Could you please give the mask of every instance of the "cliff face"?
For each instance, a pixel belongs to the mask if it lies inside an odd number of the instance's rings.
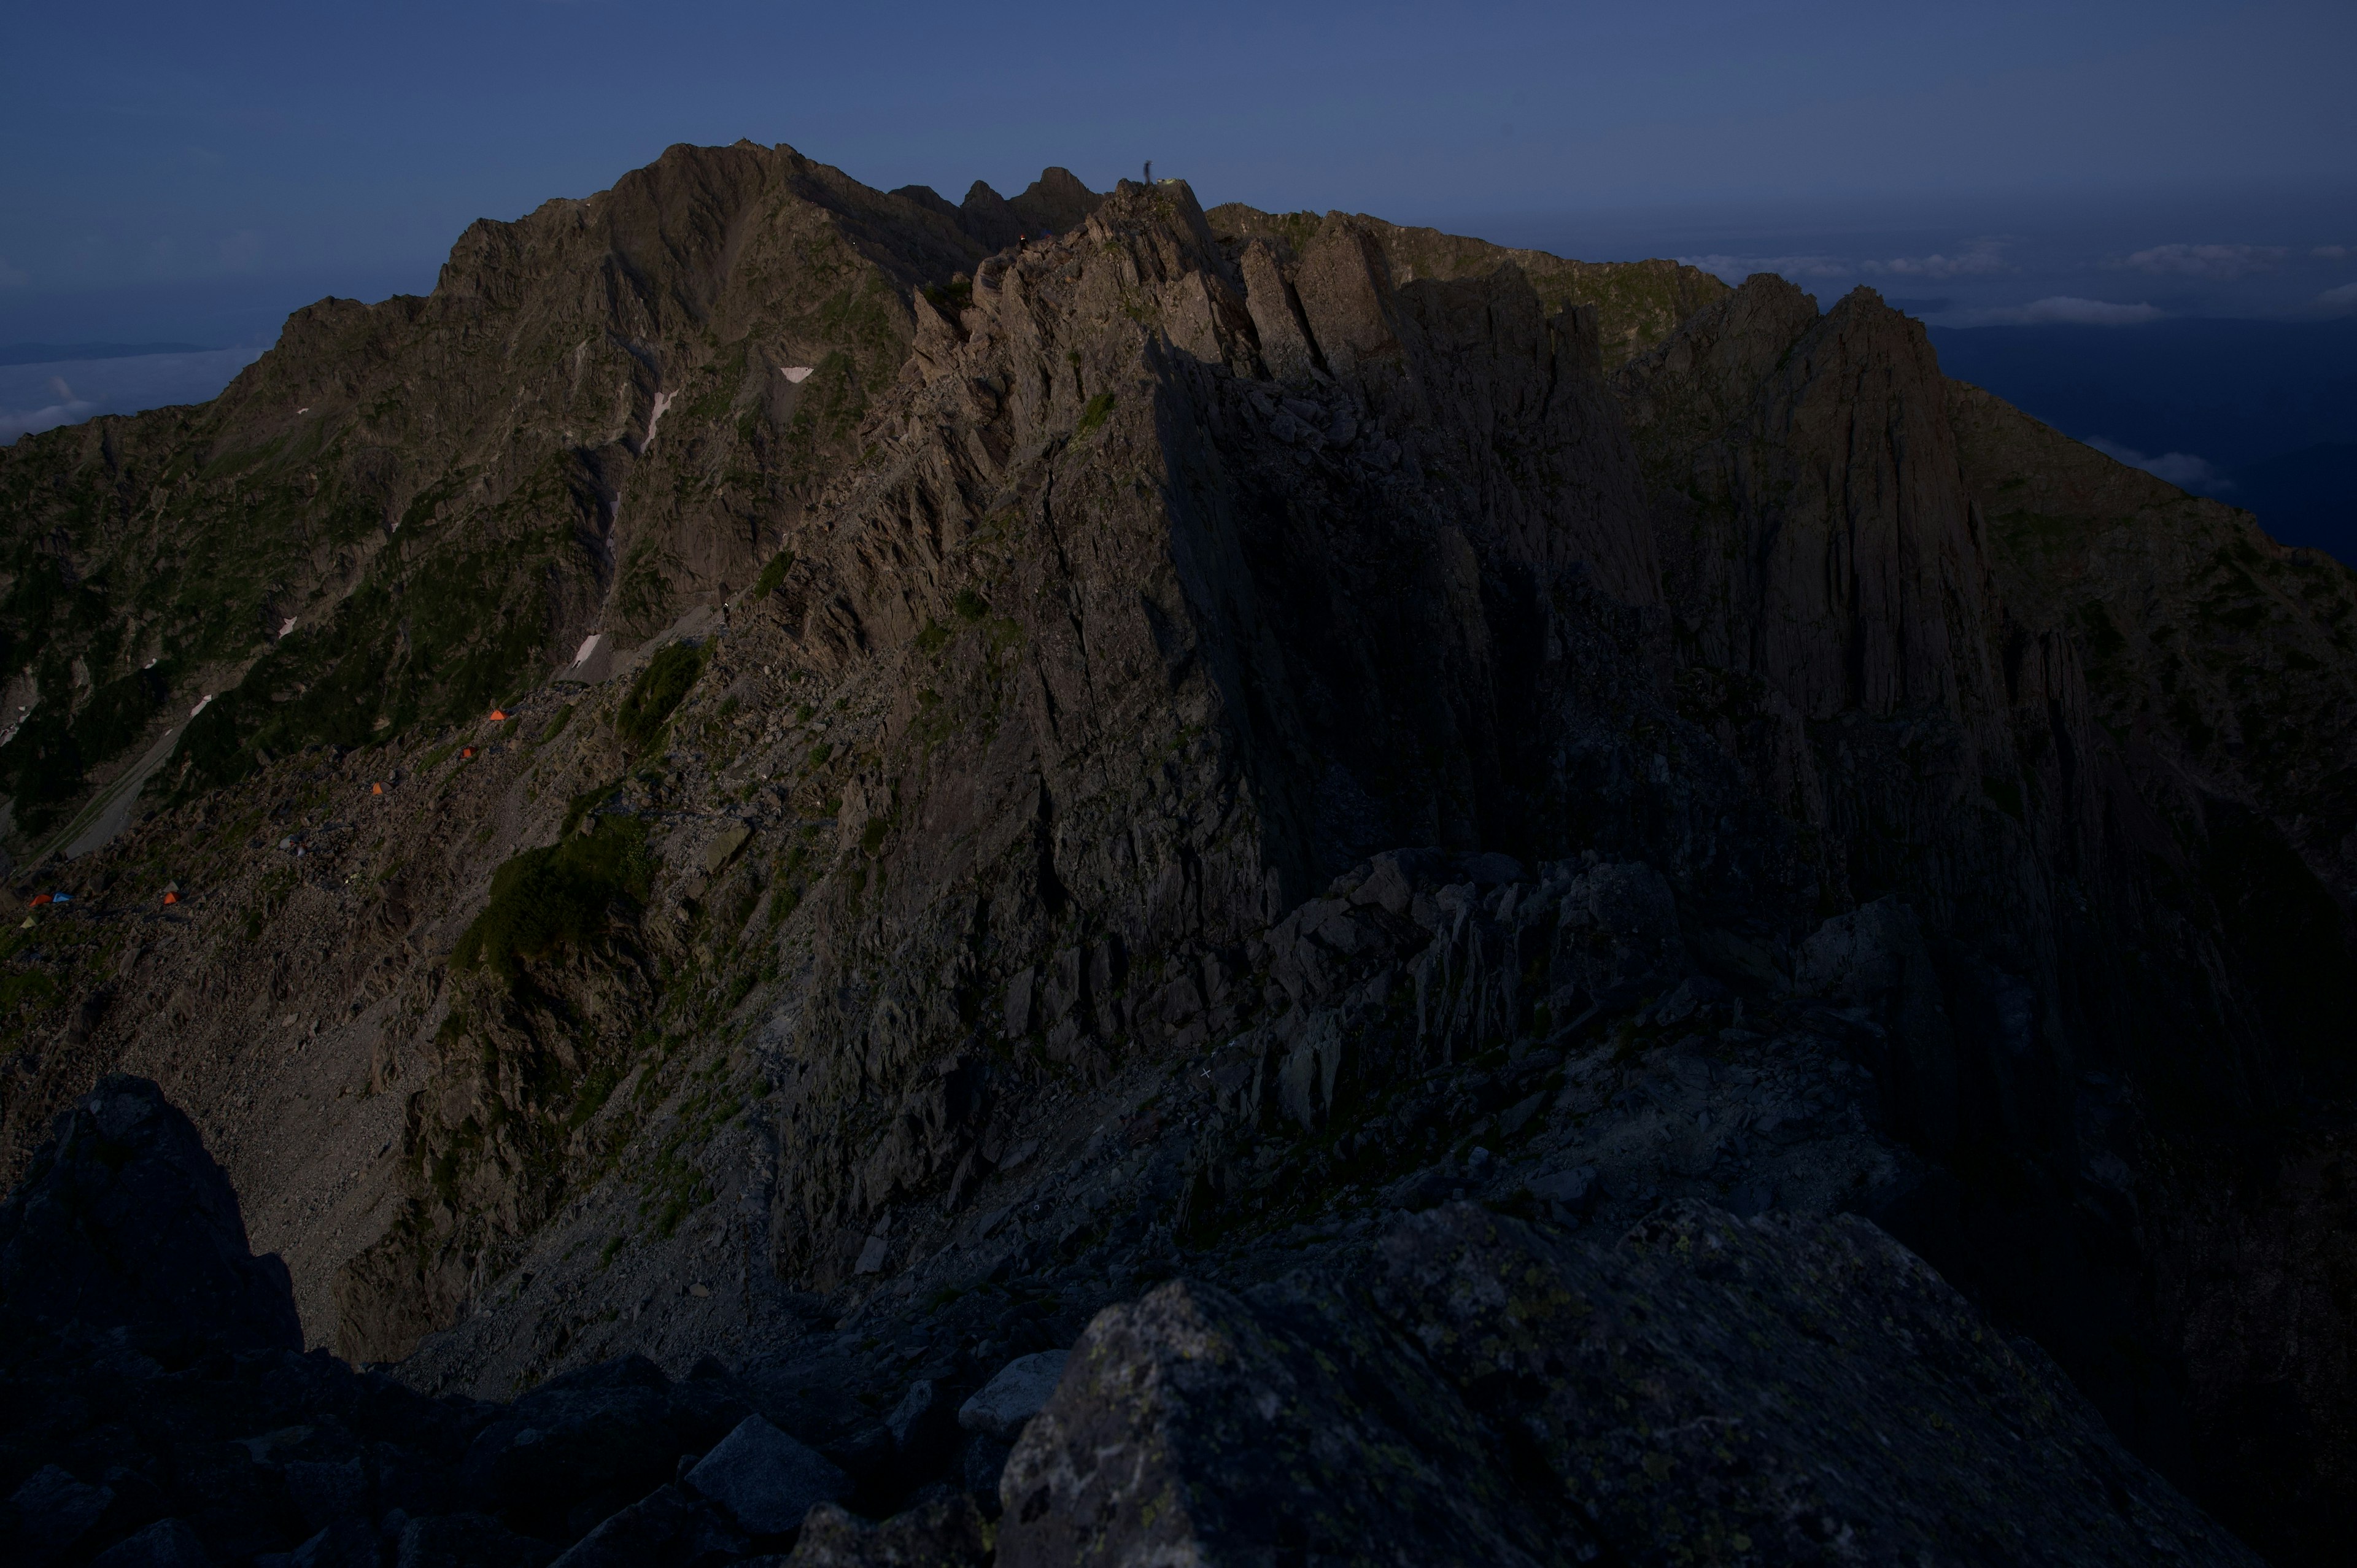
[[[1182,183],[1092,196],[1055,170],[1017,199],[875,193],[785,151],[679,149],[599,197],[468,231],[430,300],[315,307],[217,403],[35,437],[0,456],[19,642],[44,694],[11,746],[51,768],[115,682],[221,690],[156,774],[154,817],[63,872],[84,897],[13,940],[12,1147],[107,1067],[147,1071],[190,1108],[292,1273],[311,1340],[486,1391],[622,1349],[783,1355],[812,1325],[917,1321],[940,1294],[1052,1276],[1071,1314],[1156,1270],[1252,1270],[1285,1226],[1461,1189],[1632,1219],[1663,1197],[1875,1217],[2057,1357],[2126,1440],[2271,1549],[2312,1551],[2352,1481],[2337,1107],[2347,1105],[2352,579],[1943,379],[1920,328],[1862,290],[1827,310],[1772,277],[1733,290],[1669,265],[1587,266],[1358,218],[1201,211]],[[185,631],[167,609],[232,542],[272,573],[271,641],[226,611]],[[925,1332],[948,1380],[1024,1335],[975,1311]],[[17,825],[80,801],[82,774],[16,793]],[[2297,1464],[2265,1437],[2305,1423]]]
[[[1910,1139],[1949,1162],[1945,1176],[1883,1217],[1902,1235],[2055,1349],[2119,1427],[2217,1498],[2268,1498],[2278,1543],[2320,1527],[2313,1475],[2241,1437],[2225,1404],[2266,1344],[2298,1337],[2315,1349],[2270,1384],[2329,1471],[2349,1463],[2330,1432],[2347,1408],[2348,1316],[2312,1298],[2228,1283],[2219,1261],[2238,1252],[2323,1283],[2348,1265],[2312,1229],[2333,1206],[2302,1173],[2339,1167],[2329,1105],[2345,1102],[2352,1057],[2347,877],[2351,577],[2321,555],[2275,546],[2242,515],[2108,462],[1973,388],[1944,381],[1920,331],[1861,292],[1822,317],[1788,285],[1757,278],[1622,372],[1678,617],[1681,693],[1820,847],[1821,895],[1835,908],[1899,892],[1924,921],[1945,1015],[1899,1112]],[[2281,1180],[2287,1196],[2271,1219],[2257,1219],[2251,1189]],[[2093,1325],[2139,1322],[2133,1351]]]

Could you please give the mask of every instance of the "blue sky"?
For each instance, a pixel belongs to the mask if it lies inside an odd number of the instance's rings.
[[[470,0],[466,4],[127,4],[10,7],[0,73],[0,340],[164,336],[221,344],[267,334],[287,306],[328,291],[367,297],[430,286],[436,264],[467,222],[597,189],[674,142],[785,141],[876,186],[929,182],[954,199],[977,177],[1010,193],[1051,162],[1101,188],[1150,157],[1211,200],[1369,211],[1590,254],[1692,253],[1732,270],[1758,263],[1821,263],[1819,282],[1949,299],[1950,312],[2020,310],[2047,296],[2171,309],[2290,310],[2355,277],[2324,252],[2355,254],[2357,5],[2147,0],[2138,5],[1684,4],[1405,5],[824,5],[619,0]],[[2060,242],[2093,282],[2038,274],[2032,257]]]

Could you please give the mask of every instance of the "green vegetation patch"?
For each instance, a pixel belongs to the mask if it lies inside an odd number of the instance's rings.
[[[47,1005],[57,995],[57,987],[48,975],[38,971],[29,971],[10,975],[0,981],[0,1016],[13,1014],[20,1007],[29,1005],[37,1008]]]
[[[1085,437],[1104,423],[1115,405],[1116,398],[1113,392],[1101,392],[1090,398],[1084,407],[1075,429],[1075,438]]]
[[[960,313],[973,305],[974,285],[970,279],[961,276],[942,285],[927,285],[921,290],[928,300],[946,317],[954,321]]]
[[[632,751],[649,750],[661,736],[664,725],[699,677],[705,663],[704,649],[676,641],[659,650],[637,676],[617,715],[615,725],[617,734]]]
[[[619,902],[633,908],[642,905],[651,889],[652,867],[642,826],[634,820],[603,818],[588,834],[570,834],[553,846],[523,852],[494,871],[489,904],[457,940],[451,961],[456,970],[483,965],[510,982],[519,977],[522,961],[544,958],[562,947],[582,947],[606,930],[610,907]]]
[[[756,600],[766,598],[779,587],[794,564],[795,554],[790,550],[780,552],[769,562],[754,584],[751,597]]]

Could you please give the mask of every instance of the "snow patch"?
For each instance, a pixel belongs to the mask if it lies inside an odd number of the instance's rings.
[[[576,667],[587,663],[605,640],[606,633],[588,635],[580,645],[573,663]]]
[[[807,366],[780,367],[780,372],[791,383],[799,384],[807,380],[814,371],[814,368]]]
[[[285,639],[296,627],[297,623],[297,617],[287,617],[283,622],[276,635],[279,639]]]
[[[660,392],[655,394],[648,421],[647,435],[641,448],[642,453],[651,449],[660,420],[673,401],[673,393]]]
[[[202,712],[213,699],[212,694],[204,694],[195,706],[191,708],[189,716],[192,719]]]

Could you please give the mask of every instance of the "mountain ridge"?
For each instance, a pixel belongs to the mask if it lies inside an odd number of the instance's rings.
[[[2267,1171],[2335,1168],[2329,1108],[2346,1095],[2352,578],[1942,377],[1922,329],[1860,290],[1826,310],[1775,278],[1733,288],[1666,263],[1562,263],[1362,218],[1202,210],[1182,183],[1007,212],[1080,214],[1063,233],[985,252],[999,206],[872,192],[794,154],[680,148],[604,195],[468,231],[431,300],[312,306],[217,405],[37,436],[0,460],[16,555],[8,623],[39,691],[92,693],[32,741],[98,753],[160,681],[173,702],[253,660],[191,724],[158,813],[70,873],[83,897],[14,940],[20,1065],[1,1115],[12,1151],[104,1067],[150,1069],[206,1125],[262,1239],[289,1256],[308,1333],[432,1386],[502,1387],[620,1347],[785,1356],[815,1325],[904,1321],[923,1295],[1083,1267],[1068,1298],[1103,1301],[1175,1258],[1250,1260],[1296,1203],[1365,1204],[1422,1166],[1501,1198],[1586,1161],[1630,1220],[1652,1192],[1780,1193],[1803,1213],[1858,1207],[2041,1338],[2129,1443],[2244,1529],[2309,1541],[2349,1479],[2350,1450],[2319,1434],[2306,1469],[2252,1455],[2254,1387],[2334,1430],[2350,1328],[2314,1290],[2245,1295],[2212,1261],[2255,1248],[2309,1282],[2338,1270],[2330,1177],[2266,1199]],[[202,585],[158,546],[166,517],[194,564],[235,524],[251,562],[307,561],[172,628]],[[501,972],[464,960],[528,871],[566,917]],[[69,810],[54,752],[13,740],[16,810]],[[640,644],[612,683],[561,684],[580,638]],[[2336,1348],[2287,1379],[2262,1347],[2294,1326]],[[1811,1067],[1789,1112],[1747,1097],[1804,1059]]]

